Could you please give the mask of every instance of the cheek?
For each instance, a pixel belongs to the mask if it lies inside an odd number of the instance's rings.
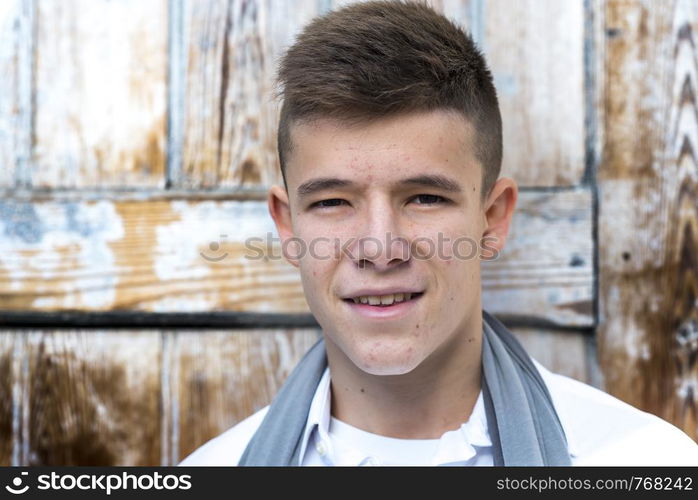
[[[307,256],[300,260],[300,270],[301,274],[305,280],[317,283],[328,277],[332,266],[330,265],[328,260],[317,259]]]
[[[459,226],[437,231],[425,231],[413,241],[417,242],[413,246],[416,255],[425,260],[436,260],[446,266],[455,267],[466,265],[478,260],[480,248],[478,239],[472,230],[468,230],[461,222]]]
[[[319,218],[308,217],[299,221],[298,226],[304,229],[294,233],[304,250],[303,254],[303,258],[309,260],[325,262],[339,260],[342,255],[348,251],[356,240],[356,236],[357,232],[347,224],[334,222],[324,221]]]
[[[470,236],[460,236],[455,238],[451,246],[452,256],[452,260],[461,265],[470,265],[474,263],[477,263],[480,251],[478,240]]]
[[[455,306],[455,304],[464,305],[479,292],[481,285],[479,277],[480,271],[480,248],[471,231],[467,231],[460,227],[447,233],[442,233],[436,237],[440,242],[438,246],[439,255],[435,259],[428,263],[432,268],[438,283],[437,290],[439,290],[438,301],[434,305],[435,317],[446,318],[454,318],[463,313],[463,309]],[[426,324],[425,329],[425,335],[430,331],[430,324]]]
[[[322,284],[331,280],[338,262],[335,257],[336,251],[333,238],[325,236],[307,234],[299,238],[301,250],[299,262],[301,277],[305,284],[306,294],[317,296],[328,287]]]

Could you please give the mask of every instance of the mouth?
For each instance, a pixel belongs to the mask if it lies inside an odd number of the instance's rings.
[[[347,303],[354,304],[369,305],[367,306],[385,308],[392,307],[398,304],[415,300],[422,296],[424,292],[418,292],[414,293],[398,293],[379,296],[375,295],[368,295],[342,299]]]
[[[353,313],[361,317],[374,320],[383,319],[397,319],[408,314],[411,311],[415,309],[422,299],[424,292],[417,292],[415,293],[394,294],[379,296],[367,296],[355,297],[343,299],[343,301]]]

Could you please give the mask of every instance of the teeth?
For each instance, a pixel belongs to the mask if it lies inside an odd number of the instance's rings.
[[[380,296],[366,296],[354,297],[352,300],[356,303],[375,305],[392,305],[393,303],[405,301],[412,299],[412,293],[397,293],[395,294],[391,294]]]

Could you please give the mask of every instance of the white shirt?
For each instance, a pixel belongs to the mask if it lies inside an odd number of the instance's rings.
[[[310,407],[300,453],[301,461],[298,465],[331,465],[348,466],[373,465],[493,465],[490,437],[487,428],[483,396],[481,391],[468,421],[458,429],[444,433],[440,439],[399,439],[382,436],[367,432],[333,418],[330,413],[331,405],[330,372],[327,367],[321,379]]]
[[[550,372],[533,359],[548,389],[566,435],[572,464],[582,466],[698,466],[698,445],[681,430],[656,416],[637,409],[602,391],[568,377]],[[410,454],[421,446],[426,450],[436,450],[423,457],[422,465],[492,465],[491,447],[481,394],[469,420],[457,430],[447,432],[438,440],[420,440],[434,443],[412,443],[374,435],[361,430],[334,425],[330,413],[330,375],[327,369],[314,395],[304,433],[300,457],[302,465],[369,465],[395,462],[395,453],[388,449],[393,445],[411,448]],[[181,462],[183,466],[209,465],[216,466],[231,466],[237,464],[249,441],[259,426],[267,411],[267,406],[203,445]]]

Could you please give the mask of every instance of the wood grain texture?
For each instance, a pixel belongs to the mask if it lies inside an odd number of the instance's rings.
[[[18,37],[14,28],[20,16],[20,0],[12,2],[3,2],[0,7],[0,93],[3,97],[0,101],[0,186],[8,186],[13,184],[13,176],[16,160],[15,149],[15,135],[17,128],[17,114],[14,108],[17,104],[19,99],[17,86],[18,82],[17,67],[16,68]]]
[[[698,172],[695,153],[698,139],[698,126],[696,102],[698,3],[680,0],[675,2],[645,1],[610,1],[599,11],[606,21],[597,28],[596,44],[603,52],[605,71],[598,90],[604,96],[604,155],[599,170],[599,291],[600,295],[599,356],[608,391],[632,404],[669,420],[698,440]]]
[[[274,227],[265,203],[228,201],[102,202],[81,203],[37,203],[1,204],[6,237],[0,242],[0,280],[3,284],[0,299],[4,310],[136,310],[160,312],[228,310],[266,312],[296,312],[305,310],[306,305],[297,270],[283,259],[280,248],[271,241]],[[263,258],[268,233],[271,251]],[[245,240],[251,237],[261,238],[246,247]]]
[[[569,331],[563,332],[538,328],[515,327],[510,329],[523,346],[528,354],[550,371],[573,378],[584,383],[594,385],[595,381],[590,371],[592,369],[594,360],[589,360],[589,350],[587,346],[589,341],[589,334],[581,331]]]
[[[297,361],[320,336],[317,329],[225,330],[200,331],[122,330],[42,330],[0,330],[0,465],[173,465],[203,443],[269,403]]]
[[[484,34],[482,45],[495,78],[503,123],[504,146],[503,175],[512,176],[521,186],[570,186],[580,183],[584,170],[584,63],[583,52],[584,30],[584,6],[582,1],[534,0],[488,0],[484,6]]]
[[[173,464],[184,458],[199,446],[270,403],[283,382],[302,356],[320,337],[320,330],[310,329],[282,330],[265,330],[193,332],[183,331],[172,333],[174,346],[171,375],[173,392],[177,399],[178,414],[173,419],[173,433],[177,433],[177,439],[173,441],[171,448],[177,452],[171,458]]]
[[[519,316],[544,319],[561,326],[588,327],[594,325],[593,300],[593,256],[591,202],[590,192],[586,189],[578,189],[569,191],[549,192],[519,192],[519,200],[505,248],[497,261],[482,262],[483,305],[489,312],[502,316]]]
[[[104,0],[44,0],[37,3],[36,53],[34,90],[35,94],[34,167],[31,176],[32,186],[45,188],[137,186],[165,186],[164,168],[167,56],[167,0],[127,0],[116,2]]]
[[[147,332],[126,331],[36,331],[29,335],[27,349],[29,364],[29,435],[27,465],[157,465],[160,449],[160,335]]]
[[[15,336],[11,333],[0,333],[0,466],[8,466],[12,465],[13,440],[13,411],[15,407],[13,403],[13,388],[14,384],[13,369],[13,359],[15,340]]]
[[[11,187],[24,183],[31,149],[31,92],[33,8],[33,2],[18,0],[6,0],[0,3],[0,187]]]
[[[277,58],[290,43],[297,30],[316,13],[316,2],[288,2],[284,0],[212,0],[196,1],[188,0],[184,8],[184,53],[186,57],[186,91],[184,107],[183,163],[180,174],[172,176],[173,185],[194,188],[269,185],[282,182],[276,149],[276,141],[279,107],[273,96],[273,81]]]
[[[265,202],[146,200],[114,202],[0,202],[0,221],[5,227],[6,236],[0,243],[0,300],[5,311],[116,310],[165,312],[234,311],[288,313],[308,312],[298,270],[286,262]],[[592,284],[589,193],[585,190],[553,193],[522,193],[507,247],[496,261],[483,263],[485,302],[491,312],[539,317],[560,325],[589,326],[593,321],[590,303]],[[471,249],[459,247],[462,256]]]

